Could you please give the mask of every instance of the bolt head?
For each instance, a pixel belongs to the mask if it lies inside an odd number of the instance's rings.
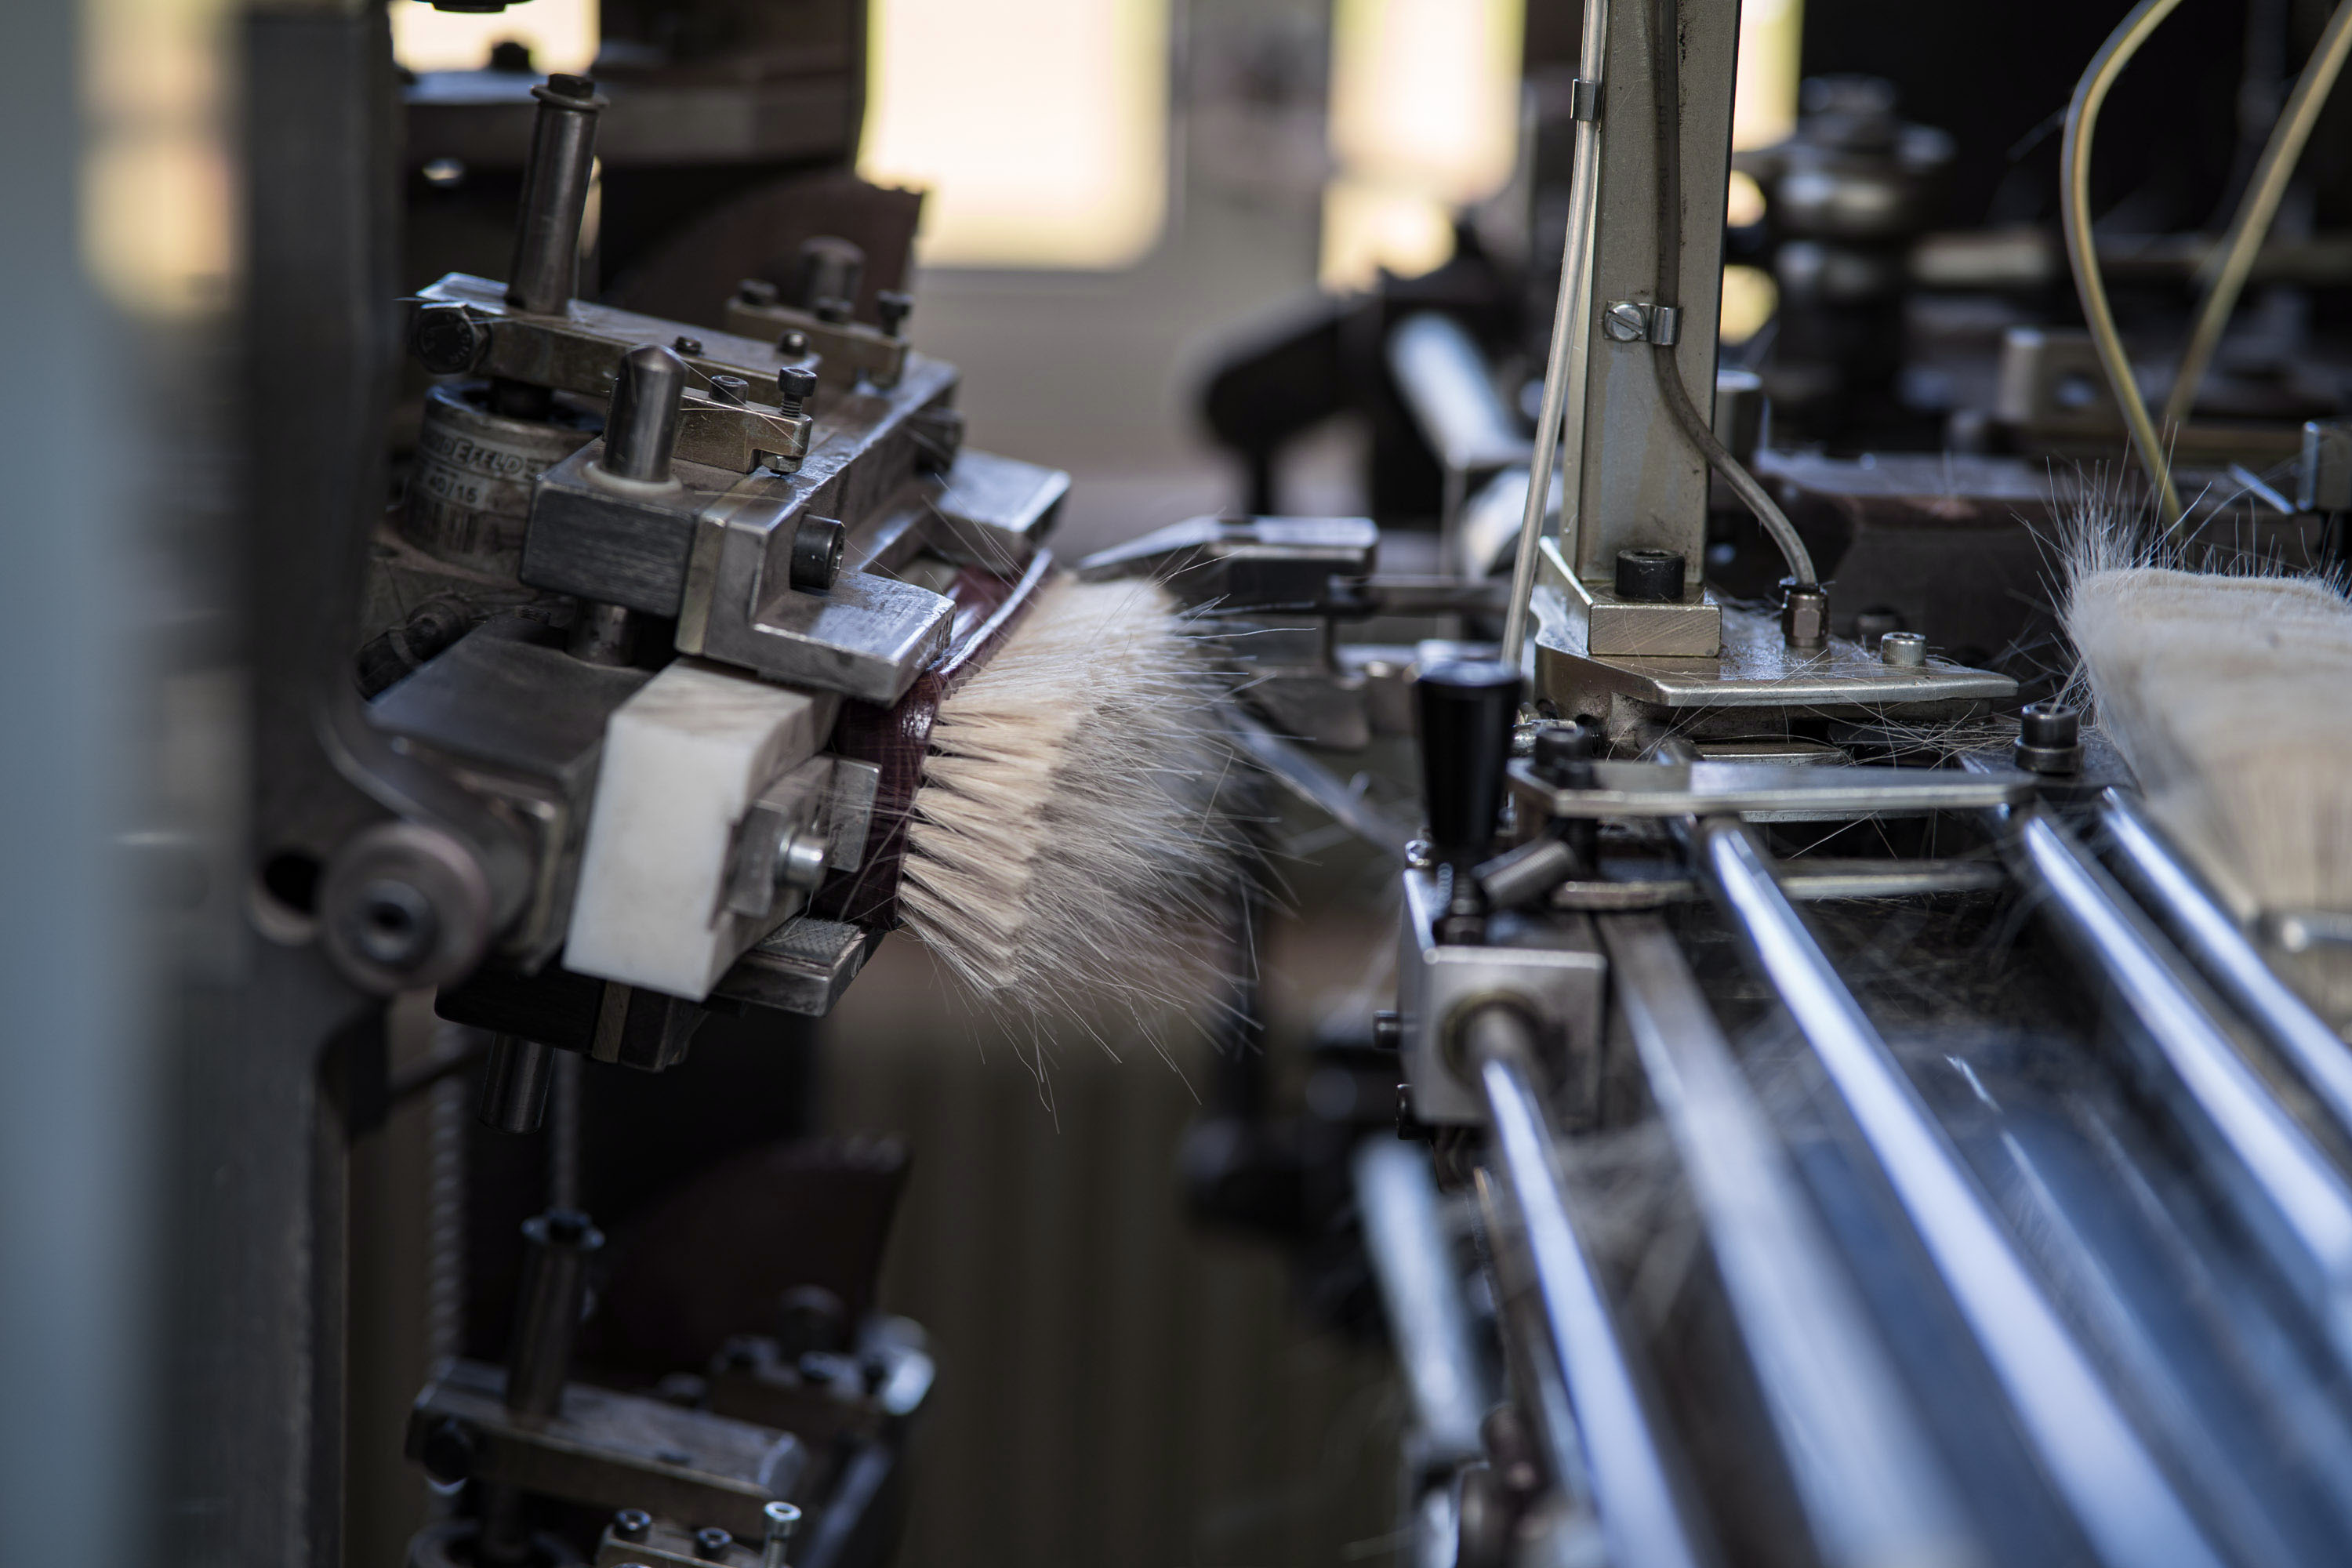
[[[722,374],[710,376],[709,395],[713,401],[730,405],[741,406],[747,404],[751,383],[743,377]]]
[[[644,1510],[636,1509],[624,1509],[616,1512],[614,1518],[612,1528],[615,1536],[625,1542],[643,1542],[647,1537],[652,1521],[650,1515]]]
[[[1785,645],[1793,649],[1811,650],[1825,647],[1829,638],[1829,598],[1824,587],[1800,588],[1793,578],[1784,578],[1781,583],[1782,594],[1781,625]]]
[[[815,372],[804,366],[785,366],[779,371],[777,379],[780,396],[784,405],[796,405],[803,404],[814,395],[819,381]]]
[[[737,299],[743,303],[758,306],[772,306],[778,303],[782,294],[777,285],[765,279],[753,278],[741,279],[738,285]]]
[[[476,1447],[470,1433],[454,1419],[444,1418],[431,1428],[425,1439],[418,1457],[425,1470],[433,1480],[446,1486],[454,1486],[470,1479],[476,1457]]]
[[[716,1527],[704,1527],[694,1533],[694,1551],[697,1558],[708,1561],[716,1561],[722,1558],[733,1542],[732,1535],[723,1529]]]
[[[804,355],[809,351],[810,341],[804,331],[798,329],[790,329],[780,334],[777,346],[780,353],[795,356]]]
[[[1647,313],[1640,303],[1633,301],[1619,301],[1609,306],[1603,317],[1602,325],[1604,335],[1613,341],[1623,342],[1640,342],[1646,336],[1648,325]]]
[[[905,321],[911,312],[913,302],[910,294],[896,290],[883,290],[877,293],[876,300],[877,316],[885,332],[895,338],[901,335]]]
[[[1901,667],[1924,667],[1927,660],[1927,641],[1922,634],[1906,631],[1887,631],[1879,636],[1877,646],[1880,658],[1885,665]]]
[[[851,300],[829,297],[815,300],[814,312],[821,321],[835,325],[845,324],[851,321],[853,312]]]
[[[473,367],[488,341],[487,332],[462,305],[431,306],[419,311],[412,329],[409,349],[428,373],[438,375],[460,374]]]
[[[679,334],[674,340],[672,346],[677,353],[682,355],[701,355],[704,352],[703,341],[686,334]]]
[[[428,897],[407,880],[380,877],[362,885],[352,907],[343,912],[345,938],[355,951],[371,962],[393,970],[411,970],[429,956],[439,937],[439,920]]]

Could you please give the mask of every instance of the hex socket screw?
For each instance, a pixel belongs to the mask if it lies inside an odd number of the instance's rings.
[[[2055,701],[2026,705],[2020,712],[2020,731],[2013,749],[2014,761],[2023,770],[2043,775],[2066,775],[2080,773],[2084,753],[2080,740],[2080,713],[2075,708]]]
[[[1878,655],[1885,665],[1900,667],[1922,667],[1927,663],[1927,639],[1922,634],[1906,631],[1889,631],[1881,634],[1877,640]]]
[[[734,1540],[730,1532],[719,1527],[703,1527],[694,1532],[694,1555],[700,1560],[716,1562],[724,1560]]]
[[[805,404],[815,393],[818,381],[816,374],[805,366],[786,366],[779,371],[777,378],[781,416],[788,419],[802,416]]]
[[[786,1501],[771,1501],[763,1506],[764,1533],[761,1568],[788,1568],[787,1557],[790,1541],[802,1518],[802,1511],[795,1506]]]
[[[903,337],[905,323],[913,308],[911,294],[898,290],[883,290],[877,293],[876,301],[877,318],[884,333],[894,339]]]
[[[822,593],[829,590],[838,577],[845,546],[845,528],[840,521],[812,516],[803,518],[795,531],[791,554],[790,579],[793,587],[804,592]]]
[[[623,1509],[614,1514],[612,1528],[614,1534],[620,1540],[630,1542],[642,1542],[647,1539],[652,1521],[650,1515],[641,1509]]]

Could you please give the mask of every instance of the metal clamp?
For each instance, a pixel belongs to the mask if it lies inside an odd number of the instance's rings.
[[[1603,335],[1614,342],[1630,343],[1643,342],[1660,346],[1674,346],[1680,341],[1682,308],[1658,305],[1634,300],[1617,300],[1606,306],[1601,321]]]
[[[1570,118],[1577,121],[1597,122],[1601,117],[1602,83],[1599,80],[1579,78],[1573,81],[1570,93]]]

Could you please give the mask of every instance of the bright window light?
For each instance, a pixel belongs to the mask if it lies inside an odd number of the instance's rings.
[[[410,69],[419,71],[473,69],[486,66],[492,45],[510,39],[530,47],[534,69],[541,73],[588,71],[597,53],[600,35],[597,0],[535,0],[492,15],[437,12],[423,0],[390,0],[395,57]]]
[[[1769,145],[1785,139],[1795,128],[1799,100],[1802,0],[1742,0],[1734,105],[1733,146],[1740,150]]]
[[[1508,179],[1517,153],[1524,0],[1336,0],[1333,16],[1329,142],[1339,172],[1326,193],[1321,271],[1327,288],[1367,287],[1382,266],[1403,276],[1425,272],[1451,256],[1451,213],[1496,192]]]
[[[928,192],[916,250],[926,266],[1111,270],[1135,264],[1156,244],[1167,217],[1170,16],[1166,0],[877,0],[870,11],[869,100],[859,173],[876,183],[919,187]]]

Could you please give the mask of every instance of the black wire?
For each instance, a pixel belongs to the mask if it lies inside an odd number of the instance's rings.
[[[1679,178],[1680,50],[1678,0],[1658,0],[1652,17],[1650,47],[1656,132],[1655,145],[1658,193],[1658,267],[1654,305],[1657,310],[1675,309],[1678,298],[1682,201]],[[1694,405],[1679,372],[1673,344],[1655,344],[1653,362],[1662,399],[1684,434],[1758,519],[1779,549],[1801,589],[1817,588],[1817,578],[1809,552],[1786,516],[1751,473],[1726,448]]]

